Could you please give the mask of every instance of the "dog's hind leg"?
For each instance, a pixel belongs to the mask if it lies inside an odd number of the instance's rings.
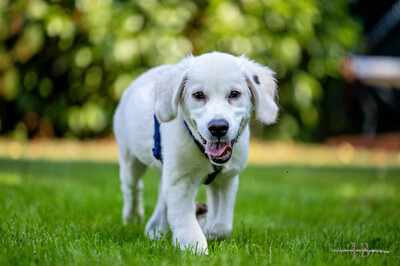
[[[120,153],[119,158],[120,167],[120,171],[121,189],[123,193],[123,204],[122,215],[124,224],[131,224],[140,223],[144,216],[144,210],[142,200],[142,196],[143,184],[141,178],[146,171],[147,167],[142,163],[134,156],[124,155]]]
[[[156,206],[154,211],[150,219],[146,225],[145,233],[149,236],[150,239],[159,238],[167,233],[168,228],[167,225],[167,206],[163,196],[162,189],[162,180],[161,175],[160,173],[160,177],[158,189],[158,198]]]

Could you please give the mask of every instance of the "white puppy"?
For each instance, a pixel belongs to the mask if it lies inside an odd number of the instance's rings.
[[[277,116],[278,108],[275,102],[276,85],[272,70],[249,60],[244,56],[238,57],[223,53],[214,52],[197,57],[189,56],[177,64],[160,66],[145,73],[134,81],[124,93],[114,116],[114,130],[119,150],[120,176],[124,200],[123,217],[126,224],[142,220],[144,213],[141,194],[143,187],[141,178],[147,167],[158,169],[161,173],[157,206],[146,226],[146,234],[154,238],[166,233],[169,225],[173,235],[173,242],[183,249],[190,248],[197,252],[207,252],[206,236],[211,239],[228,237],[232,230],[234,207],[239,174],[245,167],[249,151],[249,119],[254,109],[257,120],[265,124],[273,123]],[[196,207],[195,200],[199,186],[205,182],[210,183],[207,187],[207,198],[208,212],[198,221],[196,217]]]

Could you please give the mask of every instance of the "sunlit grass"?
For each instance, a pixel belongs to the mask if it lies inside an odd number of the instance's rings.
[[[353,241],[360,247],[361,242],[367,242],[370,249],[389,250],[390,254],[372,254],[367,258],[356,257],[356,262],[372,265],[382,264],[395,265],[400,263],[400,168],[386,168],[384,172],[377,168],[333,167],[310,167],[287,165],[263,167],[249,165],[241,176],[235,211],[233,235],[225,241],[210,242],[210,255],[200,256],[180,251],[173,247],[170,234],[160,241],[150,241],[144,235],[144,224],[136,228],[122,226],[121,217],[122,196],[119,189],[118,168],[116,163],[101,163],[68,161],[58,162],[42,160],[22,160],[0,159],[0,264],[20,265],[37,264],[163,264],[278,264],[282,265],[305,264],[325,264],[352,265],[352,254],[336,254],[332,249],[351,249]],[[147,220],[155,206],[157,189],[157,173],[151,169],[144,178],[145,187],[144,200]],[[200,200],[204,200],[204,195],[200,195]]]
[[[336,146],[332,146],[317,144],[311,144],[297,143],[292,141],[278,142],[271,142],[251,140],[250,147],[249,163],[260,165],[293,164],[298,165],[331,166],[360,166],[367,167],[371,166],[380,167],[382,174],[387,167],[400,167],[400,152],[395,150],[387,150],[379,148],[369,149],[353,147],[349,142],[343,141]],[[69,139],[46,139],[31,141],[18,141],[2,138],[0,138],[0,157],[7,157],[15,159],[35,159],[56,160],[60,161],[69,160],[84,160],[114,162],[118,161],[118,153],[117,146],[114,139],[110,138],[99,140],[81,141]]]

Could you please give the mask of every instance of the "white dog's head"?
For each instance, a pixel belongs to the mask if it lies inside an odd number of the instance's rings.
[[[276,90],[276,84],[272,70],[251,61],[244,56],[238,57],[222,53],[214,52],[197,57],[189,56],[177,64],[172,66],[162,74],[157,86],[155,113],[161,122],[168,122],[175,118],[180,107],[186,122],[195,136],[204,146],[205,151],[213,163],[222,164],[228,161],[232,157],[233,146],[249,121],[252,111],[255,110],[257,120],[265,124],[270,124],[274,122],[277,116],[278,108],[275,102]]]

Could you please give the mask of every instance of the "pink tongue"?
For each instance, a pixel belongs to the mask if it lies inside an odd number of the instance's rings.
[[[229,142],[213,142],[207,141],[205,153],[209,154],[213,156],[218,157],[222,155],[227,148],[228,148],[232,149],[230,140]]]

